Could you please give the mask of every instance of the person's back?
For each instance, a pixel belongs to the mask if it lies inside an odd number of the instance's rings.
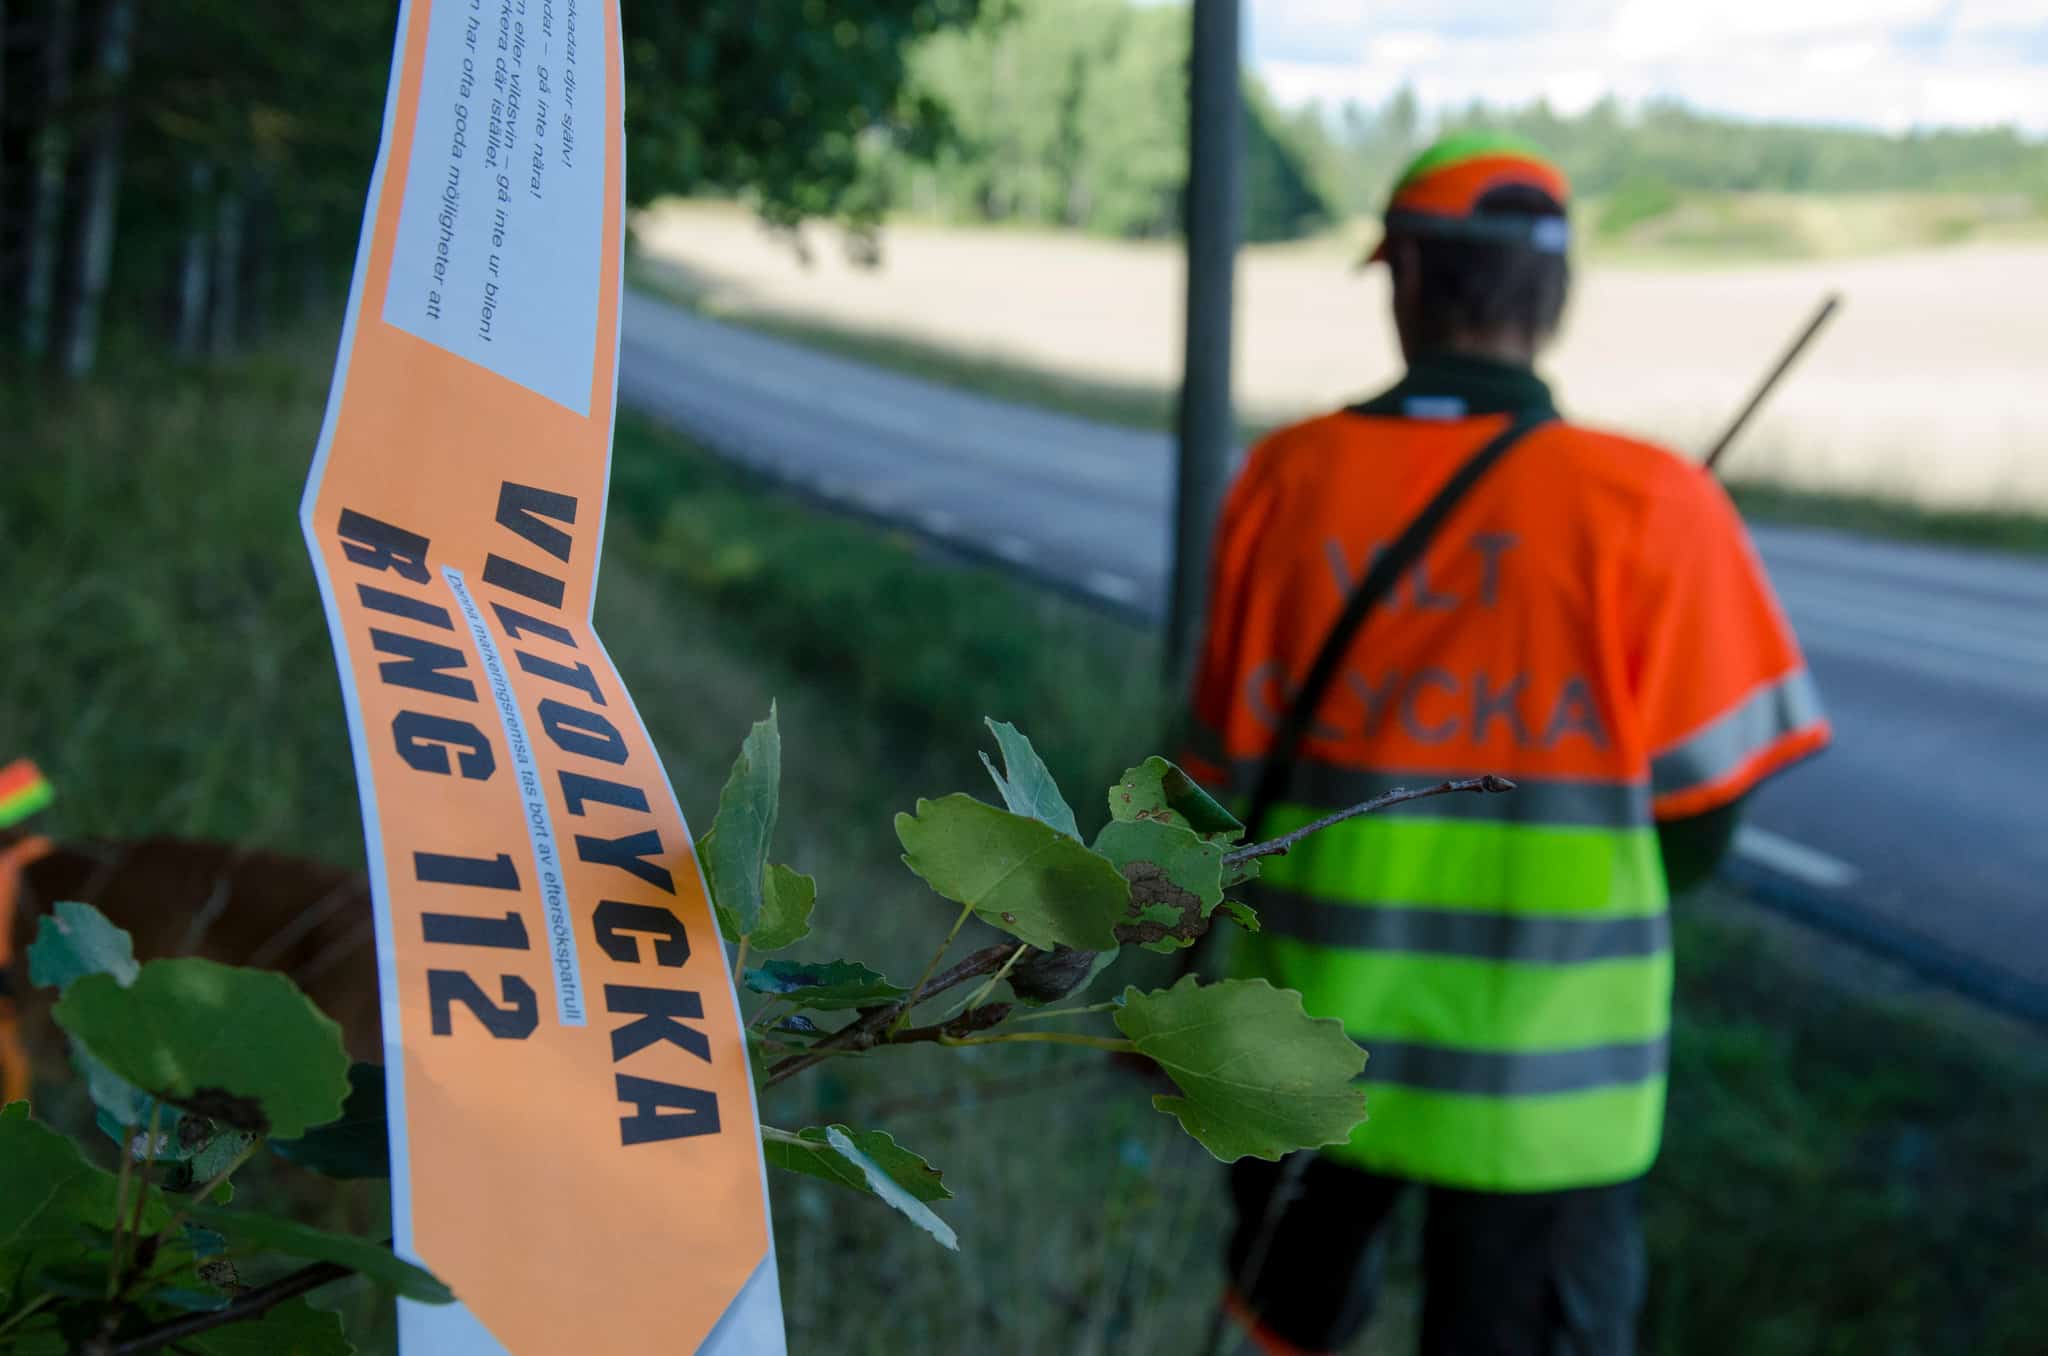
[[[1334,1349],[1369,1310],[1371,1245],[1400,1182],[1432,1185],[1426,1347],[1457,1352],[1625,1350],[1641,1278],[1631,1185],[1654,1160],[1661,1129],[1672,972],[1661,823],[1693,823],[1710,859],[1733,825],[1731,806],[1765,774],[1823,745],[1828,735],[1799,654],[1726,497],[1703,471],[1654,446],[1564,423],[1522,355],[1549,333],[1563,299],[1561,240],[1562,178],[1518,146],[1468,142],[1421,164],[1425,207],[1505,203],[1504,211],[1446,247],[1397,192],[1388,227],[1408,376],[1380,398],[1273,434],[1247,459],[1218,526],[1210,624],[1196,685],[1197,775],[1240,797],[1251,790],[1299,683],[1363,573],[1472,455],[1516,421],[1529,427],[1453,511],[1416,566],[1369,616],[1318,704],[1262,837],[1397,786],[1494,773],[1518,783],[1510,794],[1441,796],[1336,826],[1266,864],[1255,898],[1263,930],[1239,945],[1240,969],[1301,991],[1311,1014],[1338,1018],[1367,1051],[1368,1123],[1311,1168],[1245,1164],[1234,1179],[1241,1220],[1230,1263],[1236,1304],[1255,1330],[1310,1350]],[[1568,1263],[1545,1266],[1561,1234],[1576,1237]]]

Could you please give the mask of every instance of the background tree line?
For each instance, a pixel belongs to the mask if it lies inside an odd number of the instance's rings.
[[[77,375],[91,368],[106,331],[194,356],[244,347],[281,319],[332,307],[345,282],[377,136],[397,5],[391,0],[0,0],[0,353]],[[1107,0],[625,0],[629,192],[638,202],[674,192],[741,195],[774,223],[831,215],[868,227],[892,209],[947,221],[1032,223],[1138,238],[1175,232],[1185,171],[1186,7]],[[1426,116],[1410,90],[1379,104],[1281,111],[1254,80],[1246,86],[1246,236],[1255,241],[1290,239],[1377,208],[1399,164],[1444,126],[1499,125],[1539,139],[1617,220],[1654,214],[1688,191],[1994,190],[2048,204],[2048,145],[2008,129],[1906,133],[1750,123],[1660,103],[1631,113],[1610,100],[1568,117],[1543,104]]]
[[[282,319],[330,311],[345,287],[377,143],[398,4],[391,0],[0,0],[0,356],[80,376],[94,365],[105,332],[194,356],[245,347]],[[630,193],[639,201],[674,192],[745,192],[770,219],[861,214],[873,195],[864,182],[860,143],[880,137],[906,157],[924,153],[948,132],[943,109],[905,81],[905,60],[915,41],[974,19],[980,0],[821,0],[768,4],[748,0],[624,0]]]
[[[1064,226],[1136,238],[1174,232],[1185,165],[1184,67],[1189,31],[1184,7],[1134,5],[1125,0],[1004,0],[985,5],[978,21],[920,41],[909,62],[912,82],[951,112],[957,133],[928,164],[902,155],[885,140],[869,145],[870,196],[939,220]],[[1254,241],[1294,238],[1346,217],[1377,212],[1402,164],[1442,130],[1480,126],[1516,131],[1551,150],[1584,195],[1626,198],[1623,216],[1651,212],[1674,195],[1689,192],[1770,191],[1795,193],[1961,191],[2020,192],[2048,204],[2048,144],[2008,128],[1892,134],[1856,128],[1760,123],[1703,113],[1667,101],[1628,111],[1611,97],[1569,116],[1541,102],[1519,107],[1470,106],[1429,116],[1407,88],[1376,105],[1362,101],[1281,112],[1255,80],[1247,82],[1246,234]]]

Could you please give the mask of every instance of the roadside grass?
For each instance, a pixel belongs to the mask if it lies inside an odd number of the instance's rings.
[[[1167,430],[1175,425],[1176,393],[1169,388],[1094,380],[1007,354],[965,351],[947,344],[869,330],[783,310],[710,304],[703,289],[683,270],[661,260],[637,256],[629,262],[629,279],[640,287],[716,318],[782,339],[975,394],[1055,410],[1122,427]],[[1802,490],[1753,479],[1734,479],[1728,489],[1744,514],[1758,521],[1824,527],[1884,538],[2030,553],[2048,553],[2048,516],[2027,512],[1970,511],[1924,507],[1907,499]],[[1239,411],[1238,438],[1248,444],[1291,416],[1280,410]]]
[[[1151,636],[873,527],[819,514],[675,437],[628,418],[620,424],[598,623],[700,829],[746,724],[780,700],[786,782],[777,856],[819,876],[821,931],[796,956],[855,955],[901,979],[921,967],[950,917],[900,866],[889,817],[919,794],[987,790],[976,756],[984,713],[1018,722],[1045,750],[1084,819],[1102,817],[1096,787],[1161,743],[1167,720]],[[361,858],[339,699],[294,509],[318,420],[329,348],[315,344],[212,372],[136,369],[59,399],[22,383],[0,388],[0,424],[28,433],[0,501],[0,754],[37,756],[61,790],[51,827],[62,832],[198,832],[351,862]],[[1818,978],[1800,947],[1820,945],[1717,897],[1681,911],[1680,997],[1667,1151],[1648,1188],[1654,1276],[1647,1349],[1672,1354],[2035,1350],[2048,1324],[2048,1295],[2034,1282],[2048,1262],[2048,1081],[2035,1034],[1907,993],[1865,993]],[[788,1127],[833,1121],[886,1130],[945,1170],[960,1199],[940,1206],[963,1240],[956,1258],[873,1203],[807,1179],[771,1179],[787,1312],[794,1351],[1182,1352],[1199,1350],[1219,1279],[1215,1261],[1225,1220],[1220,1171],[1134,1088],[1078,1051],[900,1050],[836,1063],[769,1092],[763,1118]],[[1386,1324],[1358,1352],[1412,1350],[1415,1249],[1395,1255]],[[384,1310],[361,1293],[342,1296],[367,1334]]]

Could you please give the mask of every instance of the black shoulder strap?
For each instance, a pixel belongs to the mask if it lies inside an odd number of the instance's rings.
[[[1322,699],[1366,618],[1422,556],[1456,506],[1503,456],[1528,434],[1556,417],[1546,411],[1519,416],[1462,464],[1387,550],[1380,554],[1349,596],[1344,608],[1324,640],[1299,691],[1285,713],[1264,762],[1245,818],[1247,841],[1256,841],[1262,820],[1284,791],[1301,741]]]

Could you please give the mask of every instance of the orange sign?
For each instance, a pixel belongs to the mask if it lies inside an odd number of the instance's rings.
[[[400,1305],[401,1342],[412,1353],[782,1352],[784,1345],[753,1093],[736,999],[685,824],[649,737],[590,623],[606,503],[623,261],[622,63],[617,0],[411,0],[402,8],[383,134],[330,401],[300,514],[322,590],[346,698],[374,889],[391,1132],[395,1245],[453,1286],[458,1306]]]

